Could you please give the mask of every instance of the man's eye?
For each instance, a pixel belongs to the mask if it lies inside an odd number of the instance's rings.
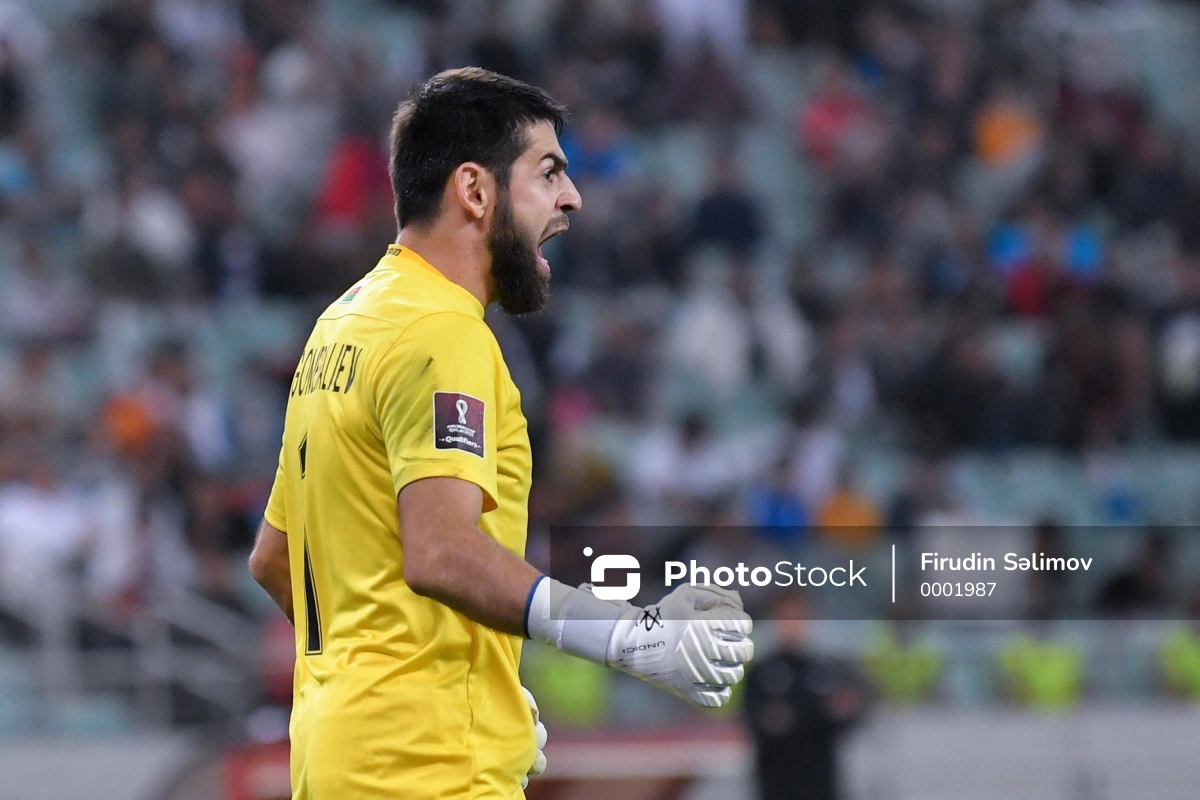
[[[547,170],[543,177],[548,181],[552,181],[554,173],[553,170]]]

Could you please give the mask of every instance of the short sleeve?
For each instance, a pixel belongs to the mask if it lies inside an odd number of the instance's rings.
[[[375,376],[375,409],[384,440],[396,494],[411,482],[428,477],[453,477],[476,483],[484,493],[483,511],[496,508],[496,390],[497,358],[491,332],[482,321],[453,311],[426,316],[407,326],[380,360]]]
[[[267,522],[279,531],[287,533],[287,522],[285,498],[286,480],[284,469],[284,448],[282,448],[274,482],[268,500],[264,515]]]

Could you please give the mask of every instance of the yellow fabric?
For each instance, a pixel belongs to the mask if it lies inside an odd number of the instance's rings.
[[[428,476],[453,476],[479,484],[486,496],[481,528],[511,552],[524,556],[531,463],[527,429],[519,397],[479,302],[410,250],[393,245],[377,267],[328,308],[317,321],[292,381],[278,471],[266,512],[267,522],[287,532],[296,623],[295,701],[291,721],[293,796],[299,800],[341,800],[345,798],[521,798],[520,782],[536,753],[532,721],[517,678],[522,640],[477,624],[440,603],[417,595],[405,584],[396,497],[404,485]],[[434,392],[450,392],[483,404],[483,431],[474,433],[480,452],[434,446]],[[306,561],[315,605],[307,602]]]
[[[998,653],[999,665],[1012,690],[1014,698],[1020,705],[1045,710],[1063,710],[1075,706],[1081,698],[1084,678],[1084,654],[1079,648],[1069,644],[1039,641],[1025,634],[1019,634],[1008,641]]]
[[[1200,701],[1200,637],[1191,628],[1180,628],[1165,639],[1160,648],[1159,659],[1166,687],[1171,693],[1194,701]]]
[[[941,674],[943,659],[941,652],[929,646],[914,642],[901,642],[888,630],[874,637],[864,652],[864,664],[874,686],[884,701],[898,705],[914,705],[930,698]]]

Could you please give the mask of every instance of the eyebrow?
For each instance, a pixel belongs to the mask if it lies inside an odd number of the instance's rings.
[[[565,172],[568,166],[568,161],[563,157],[553,152],[549,152],[540,159],[543,161],[547,159],[551,160],[554,166],[557,171]]]

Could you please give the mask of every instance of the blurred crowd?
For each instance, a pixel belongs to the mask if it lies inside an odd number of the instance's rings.
[[[395,235],[385,137],[395,105],[415,83],[441,68],[473,63],[543,85],[572,111],[562,142],[585,202],[568,234],[547,247],[556,296],[547,312],[521,319],[488,312],[522,395],[536,454],[530,558],[542,565],[569,565],[577,542],[559,526],[717,524],[821,530],[833,545],[873,542],[877,531],[965,517],[945,476],[955,457],[1033,446],[1085,457],[1101,471],[1123,448],[1200,439],[1200,171],[1189,123],[1165,115],[1120,34],[1156,4],[1013,0],[948,3],[889,0],[545,0],[532,4],[491,0],[103,0],[77,12],[49,1],[0,0],[0,603],[28,607],[62,570],[80,574],[97,615],[126,621],[164,584],[186,584],[233,608],[250,610],[242,562],[273,476],[288,382],[314,316],[376,262]],[[863,444],[892,446],[916,459],[889,497],[871,496],[858,485],[853,455]]]

